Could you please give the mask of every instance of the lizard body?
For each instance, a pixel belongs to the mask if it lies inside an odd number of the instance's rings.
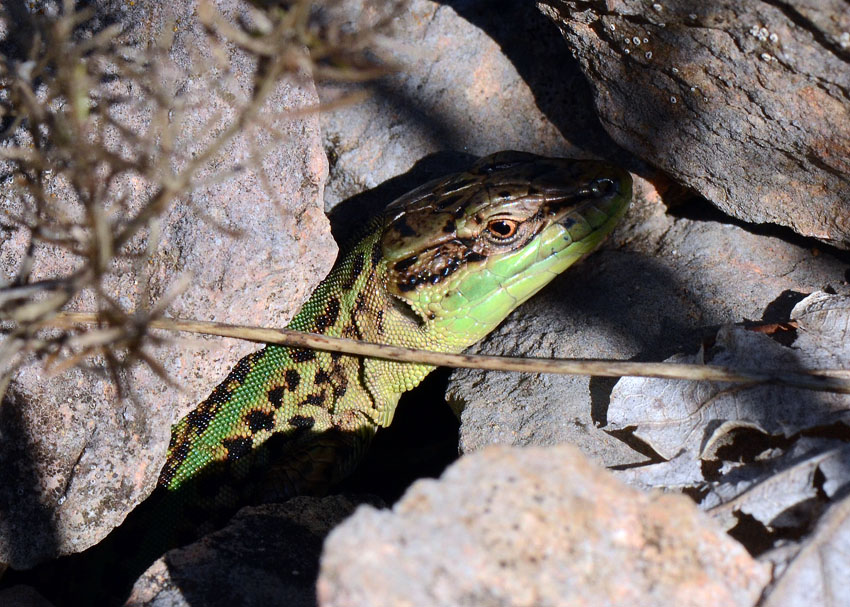
[[[601,162],[549,159],[524,153],[502,152],[481,159],[470,170],[425,184],[389,205],[383,216],[367,226],[362,238],[347,250],[290,324],[288,328],[381,343],[449,352],[459,352],[485,336],[515,308],[577,260],[589,253],[608,235],[627,208],[632,194],[629,173]],[[427,365],[396,362],[271,345],[242,359],[207,399],[175,425],[157,491],[128,517],[125,523],[87,555],[92,577],[85,577],[71,562],[57,572],[65,582],[51,586],[57,604],[123,604],[134,580],[167,549],[185,543],[225,522],[236,506],[263,501],[277,501],[302,493],[320,493],[351,472],[376,430],[391,423],[400,394],[416,386],[433,368]]]
[[[447,352],[460,352],[494,329],[509,313],[567,267],[593,250],[611,231],[628,206],[632,193],[629,173],[601,162],[550,159],[523,153],[503,152],[480,159],[469,171],[430,182],[395,201],[354,246],[345,253],[287,328],[334,336]],[[167,458],[158,485],[173,492],[191,481],[202,496],[235,504],[237,500],[290,496],[297,493],[320,492],[350,472],[375,430],[391,422],[400,394],[415,387],[434,367],[271,345],[242,359],[207,399],[174,426]],[[202,481],[209,471],[225,468],[232,480],[204,488]]]

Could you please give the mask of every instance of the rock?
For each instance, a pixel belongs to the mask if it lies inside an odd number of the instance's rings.
[[[619,429],[631,427],[639,438],[667,460],[686,452],[693,458],[716,459],[716,445],[725,445],[724,436],[740,428],[720,428],[725,423],[736,422],[747,427],[748,431],[789,438],[816,435],[819,429],[833,425],[850,426],[850,395],[794,388],[775,384],[740,386],[731,391],[728,383],[641,378],[621,378],[612,392],[608,416],[610,424]],[[678,356],[676,361],[779,374],[782,370],[791,371],[846,368],[850,363],[850,297],[815,293],[797,304],[792,311],[795,334],[784,338],[789,344],[783,345],[777,337],[736,326],[725,325],[718,331],[710,348],[691,357]]]
[[[687,492],[705,511],[763,560],[767,550],[777,573],[795,556],[792,547],[808,540],[824,510],[845,497],[850,486],[850,395],[795,388],[775,381],[749,385],[732,385],[722,382],[621,378],[611,393],[608,414],[609,428],[629,428],[630,433],[659,456],[653,464],[616,471],[617,477],[635,487]],[[817,292],[798,302],[790,312],[791,323],[747,327],[724,325],[698,354],[674,356],[676,362],[764,372],[785,381],[795,378],[793,372],[808,369],[843,369],[850,364],[850,297]],[[831,548],[813,550],[823,558]]]
[[[136,583],[127,604],[136,607],[177,607],[195,605],[210,607],[239,605],[247,607],[277,604],[295,607],[315,605],[315,585],[323,541],[330,530],[351,514],[358,505],[365,503],[381,508],[380,500],[369,497],[332,496],[323,499],[299,497],[285,503],[243,508],[231,521],[226,528],[210,534],[192,545],[170,551],[150,567]]]
[[[608,358],[659,362],[677,352],[696,352],[703,336],[712,335],[720,324],[763,319],[770,322],[787,320],[792,306],[807,293],[827,288],[847,295],[846,262],[828,253],[768,235],[756,234],[733,224],[671,217],[650,191],[639,195],[624,221],[604,248],[561,276],[531,301],[527,302],[473,350],[480,353],[525,356]],[[608,401],[616,379],[497,373],[456,369],[449,383],[448,400],[461,417],[461,451],[470,452],[492,443],[549,445],[570,441],[599,462],[609,466],[637,463],[647,458],[606,434]]]
[[[22,585],[18,585],[0,591],[0,603],[6,607],[52,607],[52,604],[31,587]]]
[[[679,0],[651,3],[640,0],[617,0],[603,4],[582,0],[544,0],[542,7],[561,29],[593,87],[596,106],[605,128],[618,144],[702,194],[725,213],[751,223],[777,223],[840,248],[850,249],[850,102],[850,13],[842,0],[776,2],[754,0],[701,3]]]
[[[437,481],[418,481],[391,510],[362,507],[327,537],[317,586],[320,607],[351,607],[376,604],[417,606],[454,605],[516,605],[540,607],[571,604],[684,606],[709,605],[754,605],[770,576],[770,568],[753,560],[742,547],[723,533],[684,496],[641,493],[624,485],[593,464],[571,445],[549,448],[494,447],[461,459]]]
[[[810,605],[842,605],[848,602],[842,583],[848,573],[847,551],[850,547],[850,502],[845,493],[844,499],[833,505],[826,512],[817,526],[805,541],[796,556],[779,576],[778,581],[770,588],[761,604],[765,607],[806,607]]]
[[[412,0],[405,11],[394,19],[396,43],[389,48],[398,70],[368,89],[373,93],[368,100],[322,115],[323,139],[330,163],[330,176],[324,197],[327,207],[404,173],[424,157],[435,156],[422,172],[424,177],[390,193],[382,203],[429,178],[465,168],[469,155],[479,156],[508,148],[553,156],[581,156],[596,155],[634,164],[634,160],[612,143],[595,116],[588,87],[555,28],[531,4],[502,0],[465,0],[439,3],[428,0]],[[378,13],[381,3],[358,0],[345,3],[351,20]],[[326,101],[339,97],[339,88],[320,87],[320,96]],[[562,70],[554,78],[554,64]]]
[[[124,379],[130,390],[128,399],[119,402],[112,380],[101,371],[74,369],[55,377],[45,372],[41,361],[28,360],[15,376],[0,410],[0,461],[4,470],[0,487],[0,560],[21,569],[53,556],[77,552],[99,541],[151,490],[164,459],[171,424],[202,400],[242,356],[258,348],[255,344],[217,339],[176,339],[173,335],[154,333],[165,342],[147,349],[179,388],[168,387],[143,364],[135,365]],[[203,183],[187,199],[181,199],[162,217],[160,242],[146,264],[117,259],[112,277],[106,281],[108,294],[127,311],[142,306],[147,292],[155,302],[177,278],[187,272],[193,277],[185,292],[167,308],[171,316],[254,325],[284,326],[332,264],[337,251],[322,211],[321,192],[327,169],[319,138],[316,116],[276,122],[281,138],[275,143],[267,129],[242,135],[225,148],[221,157],[197,177]],[[100,14],[127,24],[126,39],[147,46],[167,28],[176,31],[169,52],[174,65],[162,78],[191,105],[182,133],[187,154],[197,153],[233,116],[232,101],[243,99],[251,87],[254,68],[248,56],[230,49],[231,79],[221,78],[215,83],[229,92],[216,95],[204,69],[212,59],[202,28],[195,16],[196,2],[187,0],[176,3],[118,3],[99,7]],[[316,104],[318,99],[311,83],[281,82],[266,105],[273,113]],[[55,249],[39,248],[36,255],[32,280],[69,273],[79,261]],[[0,245],[0,265],[4,276],[15,276],[26,247],[26,234],[21,229]],[[150,117],[131,102],[115,108],[115,117],[136,132],[146,132]],[[129,213],[140,207],[153,186],[140,180],[127,186]],[[250,167],[230,180],[203,184],[238,162]],[[232,19],[244,6],[233,0],[222,0],[215,5]],[[86,292],[74,302],[73,309],[93,310],[97,299]],[[247,159],[261,150],[262,176]],[[134,91],[117,81],[114,92],[133,98]],[[243,232],[239,238],[217,227],[215,223]],[[144,253],[146,242],[137,242],[134,250]],[[4,197],[0,206],[16,204]]]

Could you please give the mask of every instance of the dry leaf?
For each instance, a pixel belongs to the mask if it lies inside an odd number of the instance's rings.
[[[850,396],[794,389],[771,385],[737,386],[722,383],[656,379],[624,378],[614,387],[608,412],[609,430],[634,429],[634,434],[667,460],[683,451],[704,458],[711,443],[722,440],[722,433],[746,426],[776,436],[792,436],[806,430],[843,422],[850,427]],[[724,326],[718,332],[715,345],[704,355],[706,363],[745,369],[833,369],[850,367],[850,298],[817,293],[801,301],[792,312],[799,324],[798,337],[791,347],[783,346],[765,335],[749,331],[737,326]],[[677,362],[698,362],[701,355],[672,357]]]
[[[831,507],[823,517],[814,532],[806,542],[762,603],[760,607],[810,607],[814,605],[827,605],[832,606],[847,605],[850,600],[846,586],[850,573],[850,498],[846,497]]]

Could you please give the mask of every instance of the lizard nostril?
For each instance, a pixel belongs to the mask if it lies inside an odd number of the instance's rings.
[[[592,182],[590,190],[594,197],[603,197],[615,193],[618,188],[613,180],[606,178],[601,178]]]

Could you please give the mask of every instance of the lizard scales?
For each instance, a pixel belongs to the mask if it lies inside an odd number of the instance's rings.
[[[481,159],[467,171],[430,182],[395,201],[339,261],[287,328],[333,336],[447,352],[459,352],[485,336],[515,308],[576,261],[588,254],[610,233],[631,200],[631,179],[628,172],[601,162],[544,158],[526,153],[501,152]],[[200,495],[226,501],[288,497],[297,493],[318,493],[349,473],[376,430],[391,423],[400,394],[415,387],[434,367],[271,345],[242,359],[210,396],[175,425],[166,461],[158,485],[171,491],[196,482]],[[227,483],[217,473],[206,488],[202,479],[225,468]]]

